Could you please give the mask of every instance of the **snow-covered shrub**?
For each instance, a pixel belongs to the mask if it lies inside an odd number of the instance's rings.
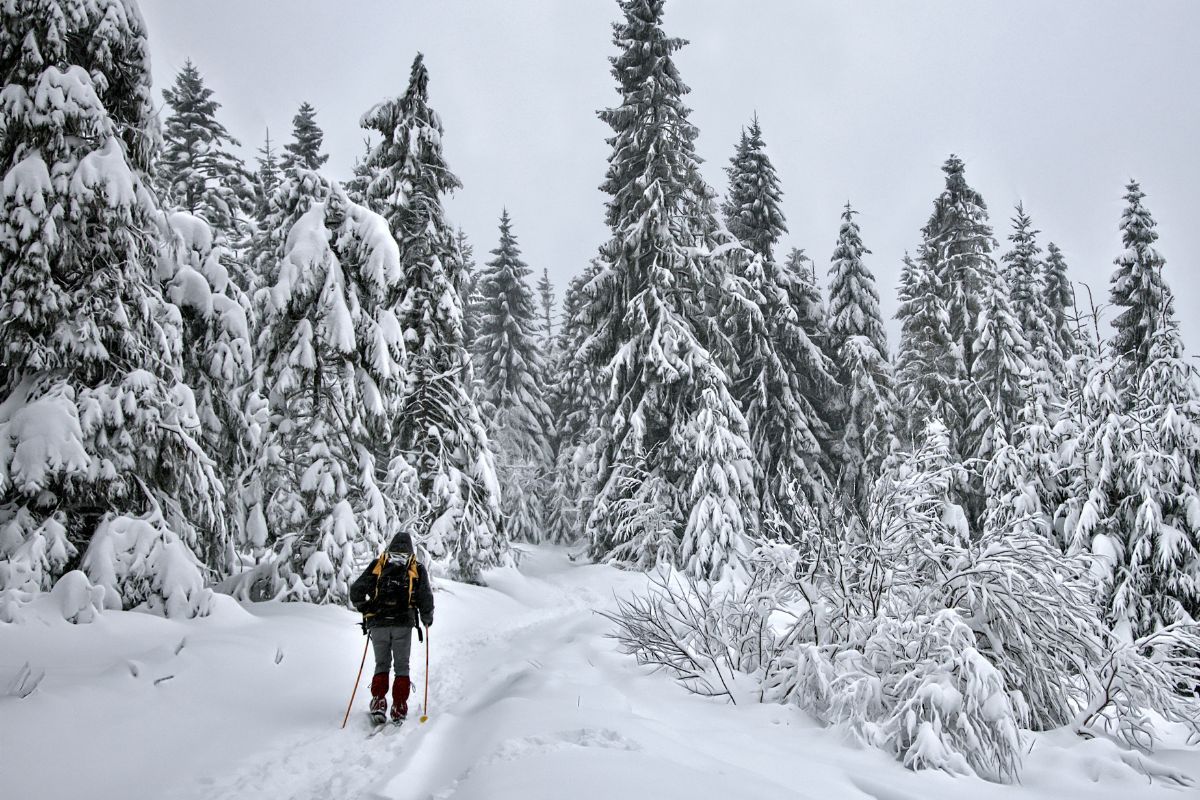
[[[1080,700],[1080,676],[1100,659],[1102,627],[1092,600],[1088,561],[1065,557],[1048,539],[1017,519],[1010,528],[988,531],[962,551],[960,558],[950,566],[930,599],[936,604],[957,610],[975,633],[979,648],[1001,672],[1022,713],[1022,724],[1036,730],[1045,730],[1069,723]]]
[[[60,572],[77,551],[67,538],[61,514],[39,519],[23,507],[0,509],[0,561],[0,589],[43,591],[49,589],[53,582],[53,576]]]
[[[868,643],[865,662],[883,673],[883,696],[889,700],[874,742],[890,750],[910,769],[934,768],[960,774],[973,772],[985,778],[1007,782],[1016,778],[1020,766],[1021,752],[1018,717],[1000,672],[976,648],[976,636],[955,611],[947,609],[905,621],[883,620]]]
[[[63,575],[55,584],[50,594],[57,603],[60,612],[67,621],[77,624],[90,623],[103,608],[107,590],[103,587],[92,584],[81,570],[73,570]]]
[[[1147,712],[1155,712],[1168,721],[1186,726],[1194,737],[1200,737],[1200,624],[1175,624],[1130,643],[1115,641],[1096,668],[1087,672],[1087,698],[1074,719],[1074,727],[1085,736],[1099,732],[1113,736],[1126,745],[1149,752],[1158,740],[1155,724]]]
[[[81,566],[91,582],[105,589],[104,606],[115,609],[143,607],[151,612],[164,614],[169,617],[191,617],[208,615],[213,593],[206,585],[199,561],[178,535],[165,525],[160,513],[154,512],[141,517],[108,516],[98,526]]]
[[[863,627],[864,637],[856,647],[800,645],[779,663],[780,670],[768,682],[767,699],[794,702],[824,722],[843,726],[859,740],[888,751],[912,769],[941,769],[956,774],[976,774],[992,780],[1007,781],[1016,779],[1021,759],[1019,712],[1006,689],[1002,674],[975,648],[975,635],[955,611],[945,609],[905,620],[884,618]]]
[[[954,610],[944,609],[933,614],[904,619],[883,618],[861,627],[864,637],[854,646],[802,643],[779,660],[766,682],[765,699],[798,704],[819,720],[844,727],[862,741],[890,752],[911,769],[942,769],[955,774],[976,774],[987,779],[1007,782],[1017,777],[1021,761],[1020,710],[1006,686],[1002,673],[977,649],[975,634]]]
[[[692,692],[706,696],[724,696],[736,703],[734,688],[737,674],[758,674],[773,656],[775,635],[768,621],[773,605],[763,592],[766,587],[755,580],[733,591],[696,580],[680,572],[663,570],[651,575],[652,589],[647,595],[618,600],[617,611],[606,615],[618,626],[613,638],[641,664],[665,670]]]

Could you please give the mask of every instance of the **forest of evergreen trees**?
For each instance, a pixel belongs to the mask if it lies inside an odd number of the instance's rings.
[[[441,575],[476,582],[488,568],[513,562],[513,541],[585,544],[590,557],[634,568],[674,567],[683,587],[630,606],[622,624],[630,648],[646,659],[672,660],[648,628],[671,602],[700,603],[715,620],[705,634],[727,645],[762,597],[803,610],[801,623],[772,639],[778,658],[738,662],[778,698],[796,701],[828,721],[850,721],[911,766],[933,765],[1010,779],[1021,754],[1005,726],[971,729],[972,702],[1024,729],[1102,721],[1138,742],[1141,708],[1180,715],[1178,686],[1200,685],[1200,499],[1200,382],[1183,346],[1154,221],[1139,183],[1129,182],[1106,305],[1077,290],[1062,253],[1019,203],[997,231],[959,156],[944,161],[945,184],[902,267],[898,343],[890,347],[870,261],[870,225],[848,203],[826,268],[816,249],[783,251],[782,189],[757,118],[747,121],[719,191],[702,181],[685,85],[672,58],[684,43],[663,31],[663,0],[620,0],[611,70],[618,95],[599,116],[612,129],[604,188],[610,237],[566,289],[559,309],[547,272],[535,286],[517,240],[521,222],[503,211],[488,258],[445,218],[444,198],[461,187],[450,166],[425,64],[417,54],[408,84],[361,116],[372,145],[344,184],[327,176],[317,108],[301,105],[286,144],[267,135],[253,167],[243,163],[200,68],[189,61],[159,99],[150,86],[145,25],[128,2],[15,0],[0,10],[0,172],[0,621],[13,621],[33,593],[55,591],[107,608],[147,607],[173,616],[205,615],[213,590],[245,598],[344,603],[356,569],[403,527]],[[966,711],[941,708],[916,685],[931,679],[958,686]],[[920,642],[909,662],[934,666],[882,673],[873,655]],[[914,713],[939,731],[941,755],[903,718]],[[876,700],[836,701],[856,686]]]

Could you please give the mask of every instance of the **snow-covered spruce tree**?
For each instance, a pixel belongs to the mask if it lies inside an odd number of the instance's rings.
[[[1067,274],[1067,265],[1062,252],[1055,243],[1051,242],[1047,246],[1047,256],[1043,265],[1043,284],[1042,289],[1046,303],[1049,307],[1051,315],[1049,327],[1054,345],[1047,345],[1062,357],[1062,372],[1056,375],[1052,375],[1061,387],[1067,380],[1068,363],[1075,354],[1077,346],[1073,310],[1075,302],[1074,288]]]
[[[133,6],[118,0],[99,0],[84,4],[21,0],[0,8],[0,74],[5,119],[0,129],[0,358],[5,366],[0,373],[0,572],[0,617],[12,618],[14,601],[30,590],[48,589],[65,571],[79,565],[104,591],[105,605],[132,607],[143,603],[172,615],[206,613],[210,594],[193,548],[220,550],[226,533],[221,484],[204,449],[194,395],[180,379],[183,366],[179,310],[164,298],[156,275],[161,217],[148,177],[160,142],[152,101],[144,24]]]
[[[830,346],[838,355],[839,379],[844,391],[845,411],[842,422],[838,483],[859,511],[864,511],[868,496],[885,458],[891,450],[894,436],[892,422],[895,411],[894,380],[874,276],[862,260],[870,251],[864,247],[851,205],[847,202],[830,270]]]
[[[547,538],[546,504],[552,456],[550,439],[554,422],[545,400],[546,367],[537,335],[538,317],[528,279],[531,271],[522,259],[507,210],[501,215],[499,244],[478,277],[479,292],[482,298],[479,313],[479,332],[474,344],[479,389],[476,398],[495,453],[502,490],[502,505],[510,538],[539,543]]]
[[[927,253],[923,249],[916,259],[905,256],[899,287],[900,306],[896,315],[902,325],[896,365],[897,411],[894,426],[904,444],[912,449],[918,445],[929,419],[954,414],[955,408],[953,401],[957,377],[966,373],[961,364],[961,354],[953,347],[949,329],[949,318],[940,281]]]
[[[749,132],[745,132],[729,168],[730,186],[724,209],[730,234],[736,235],[744,249],[720,242],[720,230],[711,235],[725,269],[712,279],[720,295],[712,305],[730,349],[725,368],[733,380],[732,392],[748,422],[752,446],[760,466],[756,482],[764,523],[770,536],[795,540],[794,524],[802,515],[799,505],[810,503],[824,508],[830,501],[825,445],[829,435],[827,424],[810,402],[813,388],[832,394],[834,368],[822,348],[813,341],[793,305],[792,294],[805,290],[798,277],[775,263],[770,253],[786,227],[779,205],[781,192],[756,119]]]
[[[971,384],[967,396],[967,406],[970,416],[960,443],[961,452],[967,457],[988,460],[994,451],[989,435],[997,423],[1007,431],[1013,429],[1016,416],[1022,405],[1021,384],[1022,376],[1031,369],[1029,347],[1021,326],[1010,307],[1008,282],[1001,272],[991,274],[991,287],[983,296],[977,319],[977,337],[974,343],[975,355],[970,371]]]
[[[323,132],[316,122],[316,110],[309,102],[303,102],[293,118],[293,141],[284,146],[285,152],[281,161],[281,167],[286,171],[293,172],[300,169],[317,170],[328,161],[329,156],[321,152],[323,140]]]
[[[288,492],[289,476],[277,467],[279,451],[267,444],[265,438],[270,417],[267,378],[260,342],[268,335],[265,302],[271,288],[277,283],[288,246],[288,236],[297,223],[315,204],[328,202],[332,188],[330,183],[313,171],[281,173],[279,186],[268,198],[269,212],[260,220],[251,242],[250,259],[254,279],[252,291],[257,312],[252,319],[252,337],[255,344],[255,363],[250,392],[259,404],[251,418],[252,429],[256,429],[259,443],[252,455],[252,463],[241,488],[241,499],[247,511],[242,543],[250,563],[274,562],[279,543],[274,529],[268,526],[268,502],[278,492]],[[266,582],[254,587],[254,575],[238,580],[236,589],[240,597],[268,596],[277,589]]]
[[[555,341],[554,324],[554,315],[555,299],[554,288],[549,277],[548,268],[544,268],[543,273],[536,286],[541,314],[539,322],[541,329],[541,345],[544,356],[548,359],[552,356]]]
[[[349,199],[354,202],[360,204],[366,204],[366,193],[373,177],[371,162],[371,156],[373,149],[370,137],[364,137],[363,143],[364,147],[363,153],[356,158],[353,166],[351,179],[345,182],[343,186]]]
[[[803,390],[802,376],[814,374],[828,375],[832,370],[820,349],[808,339],[791,305],[777,265],[748,250],[729,252],[732,269],[723,284],[724,301],[719,312],[733,347],[732,393],[745,415],[758,467],[756,493],[761,503],[764,534],[772,538],[797,541],[795,523],[804,516],[804,505],[826,508],[832,500],[824,449],[812,426],[825,430]]]
[[[268,127],[265,134],[264,144],[259,150],[256,159],[257,169],[254,175],[255,202],[254,209],[255,218],[261,223],[265,220],[270,211],[269,200],[282,181],[281,169],[277,156],[277,151],[273,146]]]
[[[163,244],[158,269],[169,299],[178,307],[183,338],[183,377],[192,390],[201,430],[195,435],[212,461],[225,490],[229,538],[220,537],[220,526],[208,528],[197,551],[217,575],[227,575],[233,568],[237,552],[246,550],[247,510],[244,481],[259,439],[263,401],[254,388],[250,301],[226,265],[235,261],[204,219],[176,210],[160,221]]]
[[[1056,460],[1060,468],[1058,494],[1055,499],[1054,529],[1064,551],[1087,546],[1085,541],[1075,542],[1075,535],[1080,513],[1088,496],[1091,484],[1091,474],[1088,436],[1095,422],[1104,416],[1096,404],[1097,396],[1092,390],[1096,384],[1093,379],[1106,367],[1101,364],[1103,343],[1098,332],[1100,322],[1099,313],[1093,303],[1090,317],[1078,302],[1078,297],[1072,290],[1072,305],[1069,322],[1073,352],[1066,364],[1064,380],[1061,386],[1061,406],[1053,431]]]
[[[1118,268],[1113,281],[1113,300],[1125,306],[1103,358],[1095,358],[1082,394],[1063,419],[1073,421],[1077,404],[1081,421],[1068,428],[1065,443],[1070,478],[1067,496],[1059,514],[1072,547],[1095,553],[1102,586],[1101,607],[1120,640],[1128,642],[1196,613],[1197,582],[1194,480],[1197,469],[1196,426],[1199,419],[1195,373],[1182,352],[1170,291],[1161,274],[1162,261],[1150,244],[1156,238],[1135,184],[1131,186],[1122,226],[1126,250],[1117,260]]]
[[[208,546],[201,555],[220,576],[229,572],[237,548],[243,544],[246,514],[241,484],[257,437],[256,413],[262,401],[250,387],[253,362],[251,353],[253,306],[247,291],[253,281],[241,248],[253,238],[253,219],[259,203],[258,177],[250,174],[231,148],[241,145],[215,117],[220,106],[190,59],[164,94],[167,111],[163,150],[157,162],[157,182],[162,200],[177,208],[160,223],[165,246],[159,265],[159,277],[166,282],[168,296],[179,308],[182,314],[184,378],[194,391],[206,452],[212,457],[226,491],[227,512],[233,535],[222,547]],[[268,138],[266,179],[278,181]]]
[[[803,336],[795,339],[792,344],[793,358],[799,358],[804,366],[797,372],[802,393],[815,413],[808,425],[822,444],[823,454],[822,467],[831,485],[836,479],[836,466],[840,458],[840,419],[844,410],[842,391],[837,381],[837,354],[832,347],[827,312],[818,282],[816,266],[802,249],[792,248],[786,260],[776,267],[776,279],[787,295],[789,307],[796,313],[796,321]],[[808,358],[806,354],[813,352],[814,348],[824,355],[823,359]]]
[[[479,326],[479,308],[482,299],[478,291],[478,270],[474,255],[474,248],[467,238],[465,231],[460,228],[455,234],[461,266],[462,289],[460,293],[463,309],[463,341],[468,353],[473,352],[473,345]]]
[[[595,464],[593,442],[596,432],[593,422],[600,406],[599,372],[579,357],[593,327],[586,313],[589,309],[587,292],[592,280],[601,271],[600,262],[593,260],[585,271],[571,279],[564,297],[562,320],[548,385],[548,403],[554,416],[554,483],[548,515],[548,526],[554,540],[559,542],[578,541],[584,537],[586,522],[590,515],[592,476]],[[638,491],[644,493],[648,488],[639,487]]]
[[[206,221],[217,235],[218,241],[233,242],[242,237],[255,199],[253,180],[242,161],[230,148],[241,146],[215,117],[220,105],[213,97],[213,91],[205,85],[199,71],[189,59],[176,77],[174,85],[163,91],[167,112],[165,121],[162,152],[158,161],[157,183],[166,202]]]
[[[1194,619],[1200,608],[1200,550],[1195,479],[1200,463],[1200,397],[1195,370],[1185,357],[1172,314],[1158,320],[1146,370],[1124,398],[1109,378],[1123,356],[1116,351],[1094,371],[1088,397],[1094,416],[1075,448],[1088,493],[1076,513],[1066,513],[1075,546],[1096,554],[1102,592],[1101,607],[1120,641],[1128,642],[1173,623]]]
[[[1026,370],[1021,379],[1020,393],[1024,402],[1012,421],[1012,435],[1006,435],[1004,443],[992,441],[993,455],[983,470],[987,516],[983,526],[991,525],[994,530],[1015,526],[1037,534],[1062,549],[1066,550],[1054,527],[1054,518],[1061,495],[1063,480],[1059,457],[1058,440],[1052,421],[1058,411],[1058,404],[1044,370],[1031,369]],[[1000,459],[1011,466],[1010,472],[998,483],[989,476],[1001,468]]]
[[[1126,551],[1134,558],[1145,558],[1150,572],[1144,593],[1152,604],[1155,627],[1143,629],[1143,633],[1177,622],[1200,621],[1200,496],[1196,487],[1200,472],[1200,379],[1194,363],[1185,353],[1177,322],[1172,314],[1165,314],[1159,319],[1150,348],[1150,362],[1139,383],[1135,409],[1140,425],[1141,446],[1136,456],[1134,478],[1139,481],[1136,517],[1137,544]]]
[[[1003,273],[1008,283],[1011,311],[1028,345],[1028,358],[1031,365],[1036,361],[1042,363],[1057,383],[1063,377],[1065,357],[1056,334],[1055,326],[1059,321],[1055,315],[1054,304],[1062,301],[1062,286],[1056,286],[1052,297],[1047,267],[1041,258],[1041,249],[1035,240],[1039,231],[1032,228],[1032,220],[1019,202],[1015,209],[1017,215],[1012,218],[1013,232],[1008,236],[1013,248],[1003,255]]]
[[[1155,222],[1142,202],[1145,196],[1136,180],[1126,186],[1126,208],[1123,213],[1121,224],[1123,251],[1114,261],[1116,267],[1110,281],[1110,302],[1119,312],[1112,322],[1114,333],[1110,346],[1116,358],[1118,388],[1125,389],[1135,387],[1149,364],[1151,343],[1160,321],[1173,313],[1173,299],[1162,278],[1165,260],[1153,246],[1158,238]]]
[[[596,493],[588,524],[592,555],[603,559],[621,544],[622,509],[638,483],[628,479],[642,473],[662,488],[658,496],[649,499],[673,522],[680,545],[678,559],[689,574],[714,581],[744,573],[743,558],[755,533],[754,463],[745,420],[729,391],[727,376],[698,338],[693,319],[704,266],[691,246],[707,226],[689,221],[684,212],[697,207],[695,136],[682,96],[686,92],[671,55],[685,44],[662,32],[663,0],[623,0],[613,39],[620,53],[611,59],[621,103],[600,113],[614,131],[604,189],[610,196],[606,215],[613,237],[605,247],[602,268],[589,286],[587,313],[593,328],[578,357],[596,370],[605,389],[595,423]]]
[[[945,189],[934,202],[934,209],[927,224],[922,230],[923,241],[921,254],[935,271],[938,289],[947,314],[947,328],[953,350],[958,357],[953,360],[954,372],[947,376],[953,407],[943,415],[956,449],[966,454],[964,447],[973,416],[972,410],[977,394],[971,387],[974,363],[979,349],[978,340],[982,334],[979,317],[994,289],[997,270],[992,254],[996,246],[983,197],[965,181],[963,161],[952,154],[943,166],[946,177]]]
[[[509,542],[501,521],[500,492],[486,431],[468,390],[472,379],[471,361],[463,342],[463,305],[454,282],[462,270],[453,232],[445,218],[441,197],[461,186],[443,158],[441,120],[428,103],[428,72],[419,54],[413,63],[409,85],[403,96],[382,102],[363,115],[362,124],[383,137],[371,157],[375,176],[367,192],[369,203],[387,219],[399,247],[403,279],[394,301],[408,351],[408,373],[396,419],[397,446],[416,474],[418,492],[428,505],[427,517],[414,538],[451,573],[468,580],[479,580],[481,571],[508,559]]]
[[[761,128],[755,115],[748,130],[744,130],[730,165],[726,170],[729,177],[729,192],[722,209],[729,232],[766,262],[773,262],[773,248],[782,234],[787,232],[785,220],[780,206],[782,195],[777,174],[766,152]]]
[[[408,502],[405,466],[387,463],[404,382],[404,333],[392,304],[403,283],[399,251],[384,218],[348,200],[341,188],[311,172],[299,170],[292,179],[309,190],[310,202],[286,234],[273,284],[259,291],[264,321],[259,341],[261,385],[268,388],[270,418],[265,436],[262,503],[275,553],[242,579],[240,590],[251,595],[315,602],[344,602],[360,558],[383,547],[396,530],[401,505]]]

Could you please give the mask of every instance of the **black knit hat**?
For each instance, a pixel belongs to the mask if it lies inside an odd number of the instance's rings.
[[[413,553],[413,543],[410,533],[403,531],[394,536],[388,547],[389,552],[394,552]]]

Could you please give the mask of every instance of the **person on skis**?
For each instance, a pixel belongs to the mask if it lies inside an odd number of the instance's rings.
[[[411,687],[409,670],[412,629],[423,624],[427,629],[432,625],[434,604],[432,591],[426,567],[417,561],[410,534],[402,532],[395,536],[384,553],[370,564],[351,586],[350,597],[355,608],[364,615],[363,625],[373,644],[375,669],[370,688],[371,693],[370,714],[375,721],[382,723],[387,715],[387,696],[390,672],[394,669],[395,679],[392,688],[391,720],[395,723],[402,723],[407,715],[407,702]]]

